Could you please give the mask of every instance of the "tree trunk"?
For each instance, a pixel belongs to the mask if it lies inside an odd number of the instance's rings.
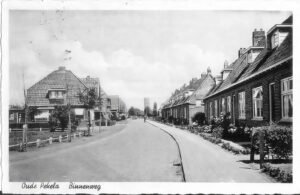
[[[90,109],[88,109],[88,136],[90,136],[90,125],[91,127],[90,118]]]

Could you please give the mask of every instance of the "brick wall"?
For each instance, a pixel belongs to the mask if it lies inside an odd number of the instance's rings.
[[[215,96],[205,99],[205,113],[209,122],[209,104],[212,100],[213,104],[213,114],[215,115],[214,110],[215,112],[215,100],[218,100],[218,103],[220,102],[222,97],[225,97],[226,111],[227,113],[227,101],[226,97],[231,95],[231,108],[233,109],[231,115],[233,123],[233,113],[235,116],[236,122],[245,123],[249,126],[253,126],[262,125],[270,122],[270,116],[269,93],[269,84],[274,83],[274,121],[280,121],[282,116],[281,115],[281,80],[287,77],[292,76],[292,62],[287,62],[287,63],[273,70],[261,75],[242,84],[234,87],[219,94]],[[253,117],[252,89],[261,86],[262,86],[263,90],[263,106],[262,110],[263,120],[254,120]],[[245,90],[245,101],[246,119],[238,119],[238,93]],[[218,112],[220,107],[218,104]]]

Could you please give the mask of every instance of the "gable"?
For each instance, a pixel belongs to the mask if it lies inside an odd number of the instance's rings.
[[[82,105],[79,100],[78,93],[83,91],[86,90],[86,87],[71,71],[67,70],[56,70],[51,73],[41,80],[35,84],[27,90],[27,96],[26,100],[28,105],[31,106],[53,106],[53,103],[49,101],[48,94],[48,90],[51,89],[64,89],[66,90],[66,94],[64,98],[64,104],[70,103],[72,105]]]

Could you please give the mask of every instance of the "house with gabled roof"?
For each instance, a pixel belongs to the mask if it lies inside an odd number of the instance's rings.
[[[202,73],[200,79],[194,78],[190,81],[188,85],[183,85],[180,89],[176,89],[170,98],[166,101],[162,107],[161,112],[163,119],[167,120],[171,117],[173,121],[178,124],[191,124],[193,116],[198,112],[204,112],[204,106],[203,99],[205,96],[211,89],[214,85],[214,78],[212,77],[210,69],[208,67],[207,73]]]
[[[61,105],[65,105],[70,104],[76,116],[83,119],[87,119],[87,114],[86,110],[83,105],[80,101],[79,97],[79,93],[82,92],[87,91],[89,87],[92,87],[91,83],[84,81],[76,76],[72,71],[66,69],[65,67],[61,66],[56,70],[52,72],[44,78],[36,83],[27,90],[27,95],[26,100],[27,106],[33,108],[35,108],[39,111],[32,117],[31,121],[38,122],[48,122],[50,113],[56,106]]]
[[[276,24],[268,31],[266,36],[262,30],[253,32],[252,38],[253,45],[247,49],[243,48],[239,50],[237,59],[230,65],[231,69],[229,74],[224,77],[224,73],[219,77],[215,86],[204,99],[205,105],[205,112],[208,120],[226,113],[231,117],[232,123],[239,125],[245,125],[252,126],[265,124],[271,122],[279,122],[291,125],[293,113],[293,89],[292,62],[293,56],[292,51],[293,47],[292,38],[292,15],[281,24]]]

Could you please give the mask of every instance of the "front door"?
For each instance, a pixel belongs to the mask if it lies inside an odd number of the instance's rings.
[[[274,121],[275,114],[274,107],[275,107],[274,102],[274,92],[275,86],[274,88],[274,83],[270,83],[269,86],[269,112],[270,122]]]
[[[235,124],[235,100],[236,102],[235,98],[236,100],[235,95],[233,95],[232,98],[232,118],[233,122],[232,120],[233,124]]]

